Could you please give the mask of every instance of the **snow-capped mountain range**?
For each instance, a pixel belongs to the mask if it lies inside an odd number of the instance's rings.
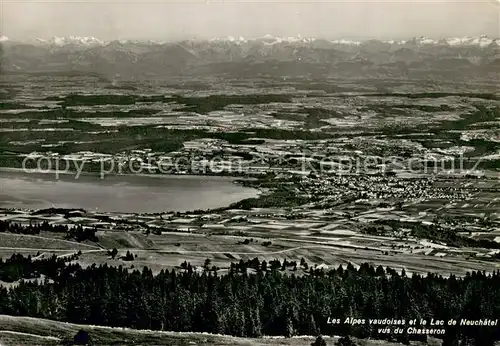
[[[62,46],[70,44],[74,44],[87,46],[96,45],[103,45],[107,44],[107,42],[94,37],[83,37],[75,36],[59,37],[55,36],[50,39],[46,40],[41,38],[37,38],[37,42],[42,44],[46,44],[58,46]]]
[[[500,38],[490,38],[485,35],[475,37],[459,37],[435,39],[423,36],[414,38],[407,40],[357,40],[341,39],[329,40],[321,39],[323,41],[338,45],[346,45],[359,46],[365,42],[372,41],[394,45],[404,45],[408,44],[425,45],[471,46],[486,47],[493,45],[500,46]],[[269,35],[264,36],[256,38],[234,37],[230,36],[221,38],[211,38],[208,42],[229,42],[235,44],[244,44],[254,42],[261,42],[270,45],[285,43],[311,43],[320,39],[311,37],[303,37],[299,35],[295,37],[280,37]],[[36,38],[37,44],[44,44],[58,46],[72,45],[91,46],[103,46],[113,42],[104,40],[91,36],[87,37],[75,36],[58,37],[56,36],[49,39]],[[158,41],[150,40],[146,41],[136,40],[118,40],[121,44],[134,43],[164,44],[168,41]],[[0,42],[6,42],[10,40],[5,36],[0,36]],[[194,39],[191,41],[204,41],[202,40]]]
[[[486,47],[492,45],[500,45],[500,39],[493,39],[484,35],[476,37],[469,37],[471,36],[438,39],[434,39],[422,36],[407,40],[369,40],[372,41],[378,41],[382,43],[387,43],[393,45],[404,45],[411,42],[420,45],[443,45],[458,46],[462,45],[467,46],[473,46]],[[317,38],[311,37],[303,37],[299,35],[296,37],[275,37],[271,35],[267,35],[262,38],[246,39],[241,36],[237,38],[232,37],[211,39],[211,41],[227,41],[237,43],[246,43],[250,41],[263,41],[269,44],[275,44],[284,42],[293,43],[301,42],[302,43],[310,43],[317,40]],[[335,40],[327,40],[333,44],[338,44],[358,46],[364,42],[360,40],[337,39]]]
[[[350,40],[346,39],[330,40],[307,37],[278,37],[267,35],[259,38],[230,37],[207,40],[196,39],[173,42],[128,40],[105,41],[94,37],[54,37],[50,39],[39,39],[28,42],[20,42],[1,36],[0,68],[4,71],[27,72],[60,72],[75,71],[109,76],[118,75],[139,78],[154,76],[228,76],[234,78],[251,78],[257,76],[281,77],[286,76],[316,76],[379,77],[472,78],[477,77],[491,79],[500,74],[500,40],[485,36],[439,39],[418,37],[407,40]]]

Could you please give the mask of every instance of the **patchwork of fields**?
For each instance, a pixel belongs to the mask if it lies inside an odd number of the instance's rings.
[[[431,273],[460,276],[475,270],[488,273],[500,270],[500,97],[488,83],[422,85],[420,81],[384,80],[289,80],[277,84],[266,78],[247,80],[200,80],[198,85],[106,81],[96,77],[10,75],[0,81],[0,174],[16,177],[16,185],[0,187],[0,221],[5,227],[0,234],[0,258],[7,259],[15,252],[36,259],[71,256],[85,268],[100,263],[132,269],[150,268],[155,274],[166,269],[186,270],[186,262],[196,271],[206,271],[208,266],[222,275],[230,270],[232,263],[252,260],[302,263],[281,269],[287,274],[308,275],[310,269],[329,269],[352,264],[356,269],[365,263],[405,271],[406,275]],[[207,335],[166,334],[88,327],[91,332],[103,345],[124,338],[142,343],[220,345],[310,345],[313,338],[275,339],[240,339]],[[79,326],[39,320],[0,316],[0,342],[50,344],[73,335]],[[238,183],[224,187],[205,178],[206,193],[172,179],[165,187],[132,185],[129,180],[162,175],[167,179],[182,176],[229,176]],[[70,201],[36,190],[44,184],[55,194],[61,194],[69,180],[73,180]],[[80,239],[68,233],[73,226],[92,231],[95,237]],[[26,170],[51,177],[26,184]],[[106,195],[107,204],[87,196]],[[13,202],[11,190],[25,191]],[[361,345],[383,345],[374,341],[359,341]],[[0,283],[11,288],[20,282]],[[42,210],[33,210],[32,205],[43,205]],[[32,225],[43,225],[41,232]],[[218,198],[218,203],[203,203]]]

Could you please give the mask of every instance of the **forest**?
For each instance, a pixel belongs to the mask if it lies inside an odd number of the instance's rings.
[[[90,241],[97,242],[96,229],[95,227],[85,227],[78,225],[70,227],[66,225],[53,225],[45,221],[39,224],[23,225],[0,220],[0,233],[6,232],[15,234],[34,235],[38,235],[41,231],[46,232],[63,233],[65,239],[71,239],[80,242],[88,240]]]
[[[404,229],[410,230],[407,235],[419,239],[428,239],[437,242],[441,242],[451,246],[459,248],[463,247],[493,249],[500,249],[500,243],[489,239],[477,239],[463,236],[458,232],[463,231],[458,226],[445,227],[437,222],[430,224],[416,223],[392,220],[378,220],[363,229],[363,232],[370,235],[384,235],[388,232],[384,226],[388,226],[394,231],[400,231]],[[488,224],[488,219],[475,221],[475,223],[485,227],[491,227],[491,224]]]
[[[252,260],[233,264],[227,274],[219,274],[216,268],[207,266],[196,268],[187,263],[175,270],[163,270],[156,274],[146,267],[141,270],[102,265],[83,268],[77,263],[52,257],[37,265],[39,260],[16,255],[6,262],[0,261],[0,278],[6,278],[6,271],[16,278],[32,278],[42,273],[45,279],[34,282],[22,281],[8,289],[0,287],[0,314],[36,317],[81,324],[188,332],[206,332],[245,337],[309,335],[333,335],[392,340],[407,344],[412,340],[426,341],[426,335],[412,334],[399,334],[379,334],[377,326],[366,324],[330,323],[328,319],[394,319],[408,321],[412,319],[438,319],[446,321],[452,318],[475,320],[488,318],[494,320],[500,316],[500,270],[490,274],[478,272],[469,273],[464,277],[408,274],[391,269],[363,264],[357,269],[352,265],[329,270],[318,270],[311,266],[303,271],[296,271],[297,266],[306,267],[306,263]],[[496,326],[445,326],[446,334],[436,336],[444,339],[443,345],[467,345],[488,346],[500,339],[500,329]]]

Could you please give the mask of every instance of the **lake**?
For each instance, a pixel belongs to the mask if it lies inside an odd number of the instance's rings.
[[[243,199],[250,198],[258,196],[258,190],[241,186],[234,183],[234,178],[201,176],[165,176],[124,175],[116,176],[107,176],[103,179],[97,176],[82,175],[76,180],[74,175],[60,175],[57,180],[55,173],[29,173],[21,171],[0,171],[0,207],[11,208],[39,209],[52,207],[69,208],[81,208],[92,211],[131,213],[156,213],[170,211],[190,211],[200,209],[204,210],[228,206]]]

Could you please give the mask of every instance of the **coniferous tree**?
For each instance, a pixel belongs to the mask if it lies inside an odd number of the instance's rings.
[[[307,332],[306,330],[307,335],[309,335],[314,336],[318,334],[318,331],[314,317],[311,313],[309,316],[309,317],[307,325]]]
[[[336,346],[356,346],[356,344],[349,336],[345,336],[343,337],[342,337],[337,341]]]
[[[311,343],[311,346],[327,346],[327,344],[322,335],[319,335],[313,343]]]

